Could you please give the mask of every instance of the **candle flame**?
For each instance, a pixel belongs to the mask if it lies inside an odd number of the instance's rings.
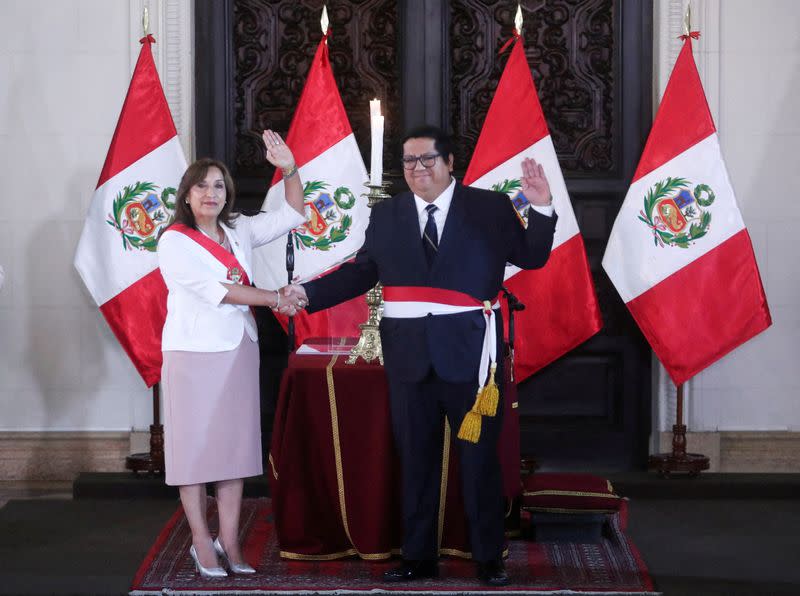
[[[376,99],[370,100],[370,117],[376,117],[381,115],[381,103],[379,99],[375,98]]]

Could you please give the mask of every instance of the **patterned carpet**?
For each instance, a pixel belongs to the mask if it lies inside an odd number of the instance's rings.
[[[181,508],[167,522],[136,573],[131,589],[132,595],[157,594],[328,594],[353,593],[476,594],[504,593],[523,594],[654,594],[652,580],[636,548],[623,532],[618,515],[610,521],[600,544],[565,543],[538,543],[522,540],[510,541],[506,566],[513,584],[497,590],[483,586],[474,579],[474,566],[471,562],[452,558],[441,559],[440,578],[400,585],[381,583],[381,575],[397,561],[370,562],[354,559],[321,562],[291,561],[280,559],[269,499],[245,499],[242,510],[242,540],[245,559],[259,571],[251,576],[234,575],[218,580],[204,580],[196,573],[188,552],[191,541],[190,532]],[[210,524],[215,520],[215,507],[209,504]]]

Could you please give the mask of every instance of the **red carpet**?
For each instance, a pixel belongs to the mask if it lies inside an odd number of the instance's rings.
[[[441,559],[439,579],[398,585],[381,583],[381,575],[397,561],[370,562],[354,559],[325,562],[288,561],[279,558],[269,499],[245,499],[242,511],[242,532],[245,559],[259,571],[251,576],[234,575],[218,580],[202,580],[196,572],[188,553],[191,540],[188,525],[180,507],[164,527],[136,573],[130,594],[268,594],[397,593],[474,594],[500,592],[519,594],[577,593],[582,594],[654,594],[651,578],[636,548],[624,534],[617,518],[613,519],[602,542],[597,544],[557,543],[537,543],[521,540],[510,541],[506,566],[513,583],[506,588],[494,589],[483,586],[474,579],[473,562],[449,558]],[[210,519],[215,520],[215,506],[209,505]]]

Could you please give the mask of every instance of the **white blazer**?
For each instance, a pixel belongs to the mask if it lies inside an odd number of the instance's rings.
[[[174,350],[198,352],[218,352],[236,349],[245,331],[253,341],[257,341],[257,330],[255,321],[249,306],[220,303],[227,293],[225,285],[231,283],[227,278],[227,269],[217,258],[185,234],[168,229],[160,238],[157,251],[160,270],[168,288],[167,313],[162,335],[162,351]],[[284,202],[279,209],[249,217],[241,215],[236,219],[234,229],[221,224],[235,256],[251,280],[253,279],[252,258],[254,249],[284,235],[304,222],[305,218]]]

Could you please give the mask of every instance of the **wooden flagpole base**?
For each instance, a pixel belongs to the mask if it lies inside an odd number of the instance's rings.
[[[125,468],[135,473],[159,474],[164,472],[164,445],[163,426],[160,422],[160,406],[159,383],[153,384],[153,413],[154,423],[150,425],[150,452],[133,454],[126,458]]]
[[[163,433],[163,426],[160,424],[154,424],[150,426],[150,452],[133,454],[126,457],[125,468],[135,473],[159,474],[164,472]]]
[[[701,471],[709,469],[710,463],[709,458],[705,455],[693,453],[686,453],[679,455],[672,453],[663,453],[650,456],[648,462],[648,469],[657,471],[661,477],[668,477],[673,473],[685,473],[692,477],[697,476]]]
[[[700,454],[686,452],[686,426],[683,422],[683,384],[677,386],[677,410],[676,414],[677,422],[673,427],[672,453],[652,454],[648,461],[648,469],[658,471],[661,477],[668,477],[673,473],[685,473],[692,477],[697,476],[701,471],[709,469],[710,463],[708,456]]]

